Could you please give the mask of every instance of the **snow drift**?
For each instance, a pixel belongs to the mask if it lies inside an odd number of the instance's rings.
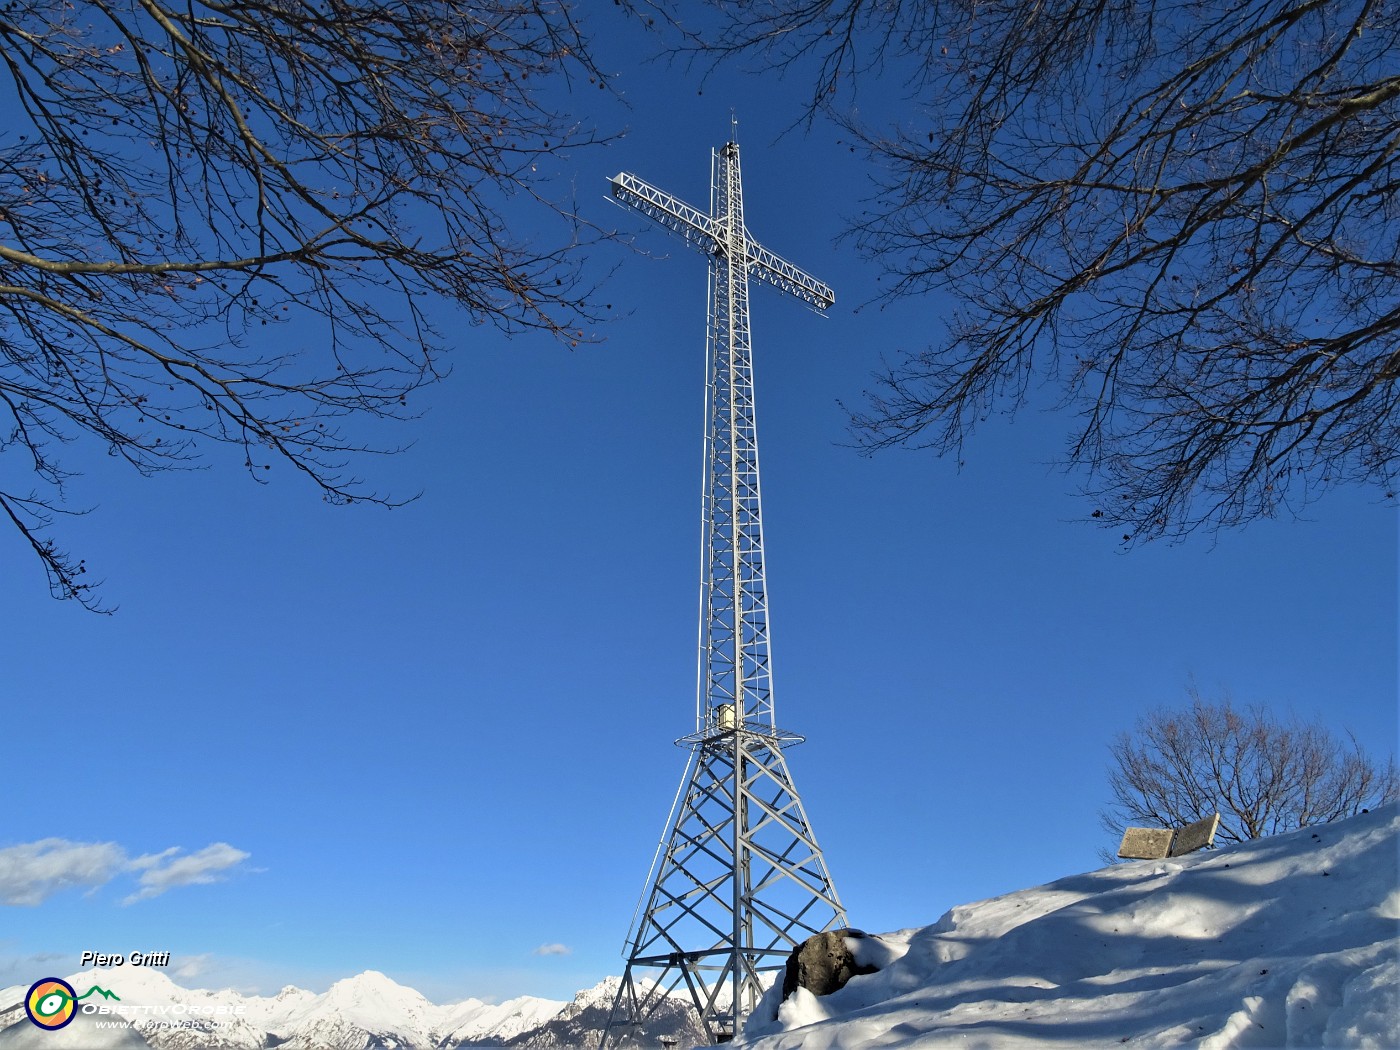
[[[845,988],[819,999],[802,990],[780,1006],[773,992],[747,1024],[741,1044],[754,1050],[841,1050],[908,1045],[976,1047],[1197,1046],[1209,1050],[1231,1047],[1400,1047],[1400,965],[1397,960],[1400,902],[1397,850],[1400,816],[1391,805],[1356,818],[1183,858],[1127,863],[954,909],[932,926],[849,942],[881,972],[852,978]]]

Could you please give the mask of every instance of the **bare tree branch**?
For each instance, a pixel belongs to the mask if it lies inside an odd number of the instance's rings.
[[[245,468],[260,481],[276,459],[295,466],[333,502],[390,502],[345,472],[347,462],[370,449],[343,430],[354,417],[406,418],[410,393],[441,375],[447,342],[434,330],[424,304],[443,298],[463,308],[470,322],[506,331],[543,330],[575,346],[593,318],[578,265],[593,231],[547,190],[570,150],[599,143],[598,135],[550,108],[543,87],[585,82],[605,86],[568,8],[553,0],[491,0],[487,3],[356,0],[79,0],[65,4],[15,0],[0,10],[0,95],[8,109],[0,156],[0,506],[43,564],[54,593],[100,609],[82,566],[49,536],[55,513],[68,513],[57,446],[94,437],[143,474],[190,465],[203,439],[243,446]]]
[[[1393,500],[1400,452],[1400,191],[1400,11],[1392,0],[1055,0],[1027,5],[1016,0],[764,0],[744,5],[719,4],[721,29],[683,46],[721,57],[749,53],[812,80],[811,111],[830,114],[869,154],[880,189],[870,209],[851,229],[857,246],[888,269],[891,299],[945,290],[960,303],[944,341],[910,351],[885,374],[853,422],[866,449],[908,444],[954,452],[992,412],[1020,407],[1035,387],[1047,387],[1077,417],[1065,463],[1086,468],[1093,518],[1135,542],[1295,511],[1338,484],[1366,484]],[[851,105],[874,78],[903,83],[908,104],[898,121],[864,115]]]

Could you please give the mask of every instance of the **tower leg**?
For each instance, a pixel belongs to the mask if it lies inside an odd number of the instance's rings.
[[[622,1046],[630,1033],[653,1047],[675,1022],[675,1006],[687,1002],[698,1034],[713,1044],[731,1040],[770,983],[779,977],[792,950],[809,936],[848,924],[776,737],[735,727],[720,731],[696,744],[662,854],[648,887],[646,908],[630,938],[627,966],[600,1046]]]

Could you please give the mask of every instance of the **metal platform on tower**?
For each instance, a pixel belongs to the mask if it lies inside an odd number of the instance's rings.
[[[710,210],[704,212],[626,172],[611,179],[613,198],[678,234],[709,258],[704,508],[704,574],[702,579],[700,661],[695,730],[676,742],[690,751],[685,771],[624,952],[627,967],[599,1047],[657,1043],[647,1025],[661,1004],[678,995],[689,996],[712,1043],[732,1039],[795,947],[811,935],[847,925],[846,916],[784,757],[784,749],[803,739],[775,724],[754,399],[748,282],[756,278],[823,311],[835,301],[832,289],[755,241],[745,226],[737,135],[712,154]]]

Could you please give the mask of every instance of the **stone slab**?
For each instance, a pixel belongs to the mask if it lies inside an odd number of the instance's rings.
[[[1220,816],[1217,812],[1208,817],[1176,830],[1171,846],[1170,857],[1181,856],[1212,845],[1220,820]]]
[[[1171,851],[1173,831],[1169,829],[1130,828],[1125,831],[1116,856],[1126,859],[1165,859]]]

